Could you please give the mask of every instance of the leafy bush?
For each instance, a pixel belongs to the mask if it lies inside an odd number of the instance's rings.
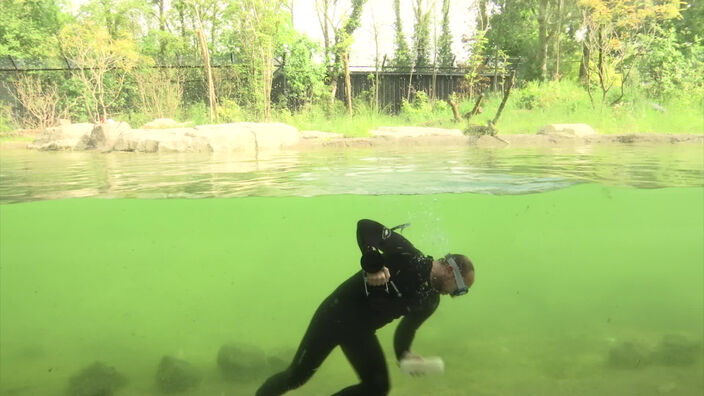
[[[218,117],[221,122],[236,122],[244,120],[243,112],[239,105],[235,101],[228,99],[222,99],[218,107]]]
[[[0,136],[15,129],[14,121],[12,117],[11,106],[2,104],[4,105],[0,105]]]

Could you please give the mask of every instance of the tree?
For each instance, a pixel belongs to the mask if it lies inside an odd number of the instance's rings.
[[[620,88],[620,94],[611,101],[612,105],[617,103],[623,98],[625,89],[637,60],[649,50],[651,44],[658,34],[658,23],[664,21],[676,18],[680,16],[678,4],[669,0],[648,0],[635,3],[629,0],[580,0],[579,4],[584,9],[584,24],[587,31],[585,42],[593,59],[588,60],[595,71],[598,85],[601,90],[601,103],[606,102],[609,91],[617,84]]]
[[[425,10],[423,4],[423,0],[415,0],[414,8],[415,22],[413,40],[413,45],[414,65],[416,69],[428,67],[430,64],[430,10]]]
[[[241,58],[243,70],[249,77],[243,89],[251,89],[252,109],[268,120],[271,115],[271,96],[274,68],[274,54],[277,44],[279,30],[285,17],[283,12],[284,0],[244,0],[230,3],[227,14],[235,27],[231,33],[231,42],[236,48]]]
[[[135,43],[127,37],[113,38],[106,28],[87,22],[66,25],[59,34],[59,41],[66,57],[76,67],[75,74],[82,85],[81,93],[86,112],[91,120],[96,121],[107,118],[113,106],[119,99],[127,77],[131,70],[138,64],[140,56]]]
[[[438,46],[438,64],[440,68],[453,68],[455,56],[452,52],[452,37],[449,25],[450,0],[443,0],[442,11],[442,26]]]
[[[149,4],[141,0],[90,0],[83,4],[80,8],[78,19],[82,21],[89,21],[96,25],[104,27],[113,39],[123,38],[127,36],[134,38],[142,36],[145,23],[146,16],[149,12]]]
[[[1,0],[0,5],[0,56],[10,56],[14,58],[26,58],[43,59],[55,55],[57,51],[56,41],[55,37],[60,28],[60,11],[54,0]]]
[[[348,113],[352,114],[351,89],[349,67],[349,48],[353,41],[353,32],[360,26],[362,9],[367,0],[352,0],[350,13],[344,20],[341,28],[335,28],[335,39],[334,50],[335,58],[334,63],[330,71],[331,100],[334,100],[339,77],[344,74],[345,79],[346,97],[346,101]]]
[[[400,13],[400,0],[394,0],[393,4],[395,16],[394,31],[395,29],[394,44],[395,48],[394,57],[391,63],[394,67],[406,69],[410,69],[412,64],[410,52],[403,30],[402,19]]]
[[[283,96],[275,99],[287,105],[290,110],[294,111],[309,103],[323,96],[325,89],[324,79],[326,66],[315,61],[316,55],[320,53],[319,45],[312,41],[308,37],[297,32],[290,23],[284,23],[277,43],[276,58],[280,59],[280,74],[285,80]]]

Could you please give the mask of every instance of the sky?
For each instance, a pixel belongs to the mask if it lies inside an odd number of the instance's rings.
[[[354,33],[354,42],[351,47],[350,62],[351,66],[374,66],[375,53],[374,26],[376,24],[379,34],[379,52],[382,59],[385,54],[392,58],[394,51],[394,25],[395,15],[393,9],[393,0],[368,0],[363,9],[362,24]],[[450,7],[450,28],[453,38],[453,51],[458,61],[466,59],[466,54],[462,46],[461,40],[463,35],[471,34],[475,25],[475,14],[472,7],[476,0],[451,0]],[[307,34],[310,38],[322,44],[322,31],[316,12],[315,6],[316,0],[293,0],[294,18],[294,26],[297,31]],[[410,48],[413,31],[414,19],[413,7],[417,0],[401,0],[400,5],[404,32]],[[423,0],[423,6],[434,9],[434,17],[431,17],[431,43],[434,28],[432,24],[435,20],[438,38],[441,32],[442,12],[442,0]],[[349,14],[349,0],[341,0],[336,10],[334,20],[338,22],[342,16]]]

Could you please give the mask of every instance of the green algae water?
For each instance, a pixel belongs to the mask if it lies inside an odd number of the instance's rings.
[[[21,163],[6,158],[2,190],[5,202],[0,208],[0,395],[65,395],[71,376],[97,360],[113,367],[129,380],[117,395],[160,395],[155,379],[158,363],[165,354],[189,361],[202,375],[201,383],[185,395],[252,395],[275,365],[264,365],[245,381],[224,381],[215,362],[219,347],[230,342],[259,349],[271,363],[289,361],[316,307],[338,284],[360,268],[354,228],[359,218],[372,218],[389,225],[413,223],[404,233],[424,253],[438,257],[450,251],[465,253],[476,263],[477,280],[467,297],[443,297],[437,312],[419,329],[412,348],[417,354],[444,357],[447,371],[442,376],[414,378],[401,375],[392,356],[393,323],[378,332],[390,369],[393,395],[700,395],[704,386],[702,350],[704,327],[704,193],[700,153],[691,167],[648,170],[633,183],[585,182],[558,165],[531,171],[498,165],[471,183],[487,195],[433,183],[433,166],[413,168],[420,179],[398,177],[400,165],[376,179],[355,162],[338,172],[354,179],[361,174],[390,189],[380,192],[374,188],[351,194],[302,194],[308,182],[316,192],[325,187],[317,162],[289,176],[289,193],[270,194],[278,182],[256,170],[266,182],[243,193],[224,187],[222,174],[194,184],[171,183],[160,192],[156,182],[126,191],[120,179],[137,173],[102,171],[113,179],[111,187],[82,180],[61,188],[47,181],[49,172],[21,179]],[[328,395],[358,380],[338,348],[307,384],[290,395]],[[618,175],[625,169],[582,160],[581,172]],[[473,172],[459,170],[466,163],[451,157],[466,183]],[[178,191],[197,196],[224,196],[206,199],[185,199]],[[72,194],[96,197],[48,200],[50,196],[65,198]],[[368,152],[358,157],[369,163]],[[134,199],[143,195],[159,199]]]

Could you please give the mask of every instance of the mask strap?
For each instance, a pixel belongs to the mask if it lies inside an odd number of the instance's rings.
[[[453,257],[449,253],[445,257],[446,263],[452,267],[454,276],[456,282],[457,290],[451,294],[454,295],[461,295],[467,293],[468,288],[464,282],[464,279],[458,266]]]

